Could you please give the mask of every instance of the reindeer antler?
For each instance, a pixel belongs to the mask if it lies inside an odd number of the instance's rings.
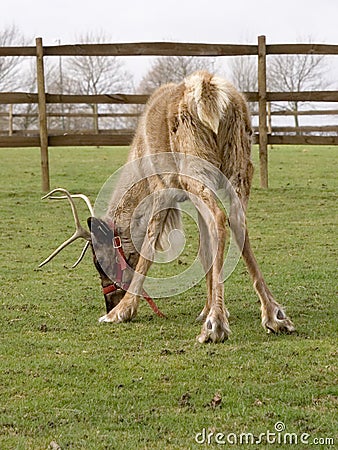
[[[92,217],[94,213],[90,200],[85,195],[81,194],[70,194],[66,189],[60,188],[56,188],[41,198],[44,199],[48,198],[58,200],[61,199],[68,199],[70,203],[75,223],[76,229],[73,235],[59,246],[47,259],[40,263],[39,268],[46,264],[50,261],[62,250],[67,246],[79,238],[83,238],[87,241],[83,249],[79,258],[72,267],[73,268],[79,264],[83,258],[89,245],[91,240],[91,236],[90,232],[83,228],[80,222],[76,208],[73,198],[81,198],[85,201]],[[61,192],[65,194],[61,196],[51,196],[57,192]]]

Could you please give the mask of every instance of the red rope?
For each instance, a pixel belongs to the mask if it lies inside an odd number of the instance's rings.
[[[145,290],[143,290],[142,293],[143,298],[147,301],[149,305],[152,309],[158,316],[162,318],[166,318],[166,315],[160,311],[160,310],[152,298],[147,294]],[[102,288],[103,294],[108,294],[114,292],[120,288],[115,285],[116,284],[112,284]]]

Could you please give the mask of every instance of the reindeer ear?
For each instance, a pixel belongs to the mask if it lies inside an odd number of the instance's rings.
[[[87,221],[89,229],[94,236],[97,241],[102,242],[111,242],[114,236],[114,234],[110,227],[107,224],[107,223],[102,220],[98,219],[94,217],[89,217]]]
[[[87,220],[88,227],[90,231],[92,230],[92,226],[93,220],[96,218],[92,217],[89,217]]]

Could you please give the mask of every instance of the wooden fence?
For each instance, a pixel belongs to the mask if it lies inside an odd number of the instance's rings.
[[[110,112],[87,111],[80,109],[84,112],[47,112],[49,136],[57,134],[64,134],[69,132],[79,134],[111,134],[118,131],[115,127],[100,124],[101,119],[132,119],[138,118],[142,113]],[[270,135],[275,135],[283,133],[289,133],[305,135],[311,133],[322,133],[322,135],[333,133],[338,133],[338,125],[297,126],[275,126],[272,122],[273,117],[290,116],[338,116],[338,110],[325,109],[321,110],[314,109],[310,110],[279,110],[271,111],[271,106],[268,102],[267,108],[268,136],[268,141]],[[5,111],[0,111],[0,118],[4,118],[0,131],[0,136],[13,136],[14,134],[20,136],[39,136],[39,129],[36,127],[38,122],[38,112],[28,113],[14,113],[13,108],[13,104],[10,104],[7,112]],[[62,125],[63,119],[79,119],[89,119],[86,123],[79,126],[68,124]],[[32,123],[31,128],[19,124],[15,124],[16,119],[31,119]],[[119,132],[133,133],[134,129],[128,129],[128,125],[124,124],[123,129],[119,128]],[[49,122],[53,119],[59,119],[60,124],[56,125]],[[258,136],[258,127],[253,125],[255,136]],[[251,115],[253,117],[258,116],[258,112],[252,110]]]
[[[338,45],[312,44],[281,44],[267,45],[265,36],[258,36],[258,45],[197,44],[181,43],[137,43],[62,45],[43,47],[42,38],[36,38],[36,46],[26,47],[0,47],[0,57],[13,56],[27,56],[36,58],[37,74],[37,93],[18,92],[14,93],[0,93],[0,104],[38,104],[39,118],[39,135],[20,136],[14,133],[8,136],[0,136],[0,147],[41,147],[42,191],[50,190],[48,151],[48,146],[92,146],[105,145],[110,146],[129,145],[133,134],[127,130],[116,130],[108,133],[58,134],[47,128],[47,104],[143,104],[147,101],[148,95],[136,95],[119,93],[102,95],[76,95],[48,94],[45,89],[44,56],[134,56],[138,55],[151,56],[206,56],[210,57],[227,56],[258,56],[258,92],[245,92],[248,102],[258,102],[258,129],[254,139],[259,145],[260,173],[261,187],[268,188],[268,144],[301,144],[338,145],[338,133],[328,136],[319,136],[304,134],[286,134],[291,130],[285,128],[285,134],[273,134],[268,123],[268,103],[273,102],[286,102],[290,101],[309,102],[338,102],[338,91],[274,92],[267,92],[267,72],[266,65],[267,55],[290,54],[338,55]],[[336,126],[331,128],[322,131],[336,131]],[[291,129],[295,131],[303,130]]]

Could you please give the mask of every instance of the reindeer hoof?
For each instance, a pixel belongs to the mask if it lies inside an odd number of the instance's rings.
[[[206,343],[211,342],[215,343],[222,342],[228,338],[230,333],[226,313],[222,319],[218,319],[214,317],[209,315],[204,324],[202,328],[201,334],[197,337],[198,343]]]
[[[99,321],[100,323],[105,322],[113,322],[113,320],[112,320],[108,317],[108,313],[107,315],[105,315],[99,318]]]
[[[103,316],[99,318],[99,322],[115,323],[119,323],[126,322],[130,321],[136,314],[134,314],[130,311],[120,312],[112,310],[111,312],[115,312],[112,314],[110,313]]]
[[[272,333],[276,334],[283,333],[290,334],[296,331],[296,330],[292,322],[286,315],[280,307],[275,309],[273,316],[271,318],[267,317],[263,317],[262,322],[263,327],[266,329],[268,333]]]
[[[138,301],[137,297],[124,297],[124,299],[108,313],[100,318],[98,322],[103,322],[118,323],[127,322],[131,320],[135,317],[137,313]]]

